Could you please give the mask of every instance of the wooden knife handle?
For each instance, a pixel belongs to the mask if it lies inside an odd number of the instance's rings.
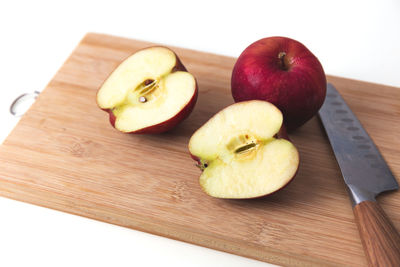
[[[370,266],[400,266],[400,236],[399,234],[381,207],[374,201],[364,201],[355,206],[353,210],[366,256]]]

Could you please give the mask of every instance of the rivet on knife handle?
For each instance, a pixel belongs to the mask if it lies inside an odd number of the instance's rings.
[[[339,165],[353,204],[354,212],[365,252],[370,266],[400,266],[400,236],[393,225],[383,211],[376,202],[375,197],[379,194],[385,191],[398,189],[398,184],[375,144],[364,129],[361,124],[332,84],[328,84],[327,89],[327,96],[325,101],[319,112],[320,117]]]

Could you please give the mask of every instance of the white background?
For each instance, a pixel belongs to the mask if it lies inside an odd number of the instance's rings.
[[[276,35],[291,37],[304,43],[320,60],[327,74],[335,75],[400,87],[400,2],[396,0],[390,1],[228,1],[107,1],[4,1],[0,1],[0,75],[1,79],[0,94],[0,141],[5,138],[17,120],[7,113],[9,105],[15,97],[24,92],[43,89],[83,36],[90,31],[105,33],[233,56],[238,56],[242,50],[252,42],[264,37]],[[0,266],[154,266],[163,264],[169,266],[266,266],[260,262],[95,221],[7,199],[0,197]]]

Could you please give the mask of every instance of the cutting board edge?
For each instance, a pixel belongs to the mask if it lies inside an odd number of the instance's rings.
[[[115,38],[126,41],[128,43],[134,40],[144,45],[157,45],[166,46],[173,49],[189,49],[192,51],[203,53],[207,53],[209,56],[222,57],[229,58],[235,61],[239,55],[237,57],[229,55],[223,54],[219,54],[211,52],[188,47],[183,47],[175,45],[155,42],[141,39],[132,39],[126,36],[119,36],[111,34],[107,34],[93,31],[94,32],[87,32],[82,38],[78,44],[74,49],[71,54],[72,55],[75,50],[79,45],[83,44],[93,38],[106,37],[104,38],[110,37]],[[392,88],[400,91],[400,87],[368,81],[358,79],[349,77],[344,77],[336,75],[330,74],[326,74],[327,80],[329,83],[331,79],[338,80],[345,80],[353,82],[365,84],[374,85],[382,87],[383,86],[388,88]],[[134,53],[136,50],[131,52]]]
[[[273,264],[285,266],[335,266],[335,263],[309,256],[290,253],[284,253],[281,251],[270,248],[266,251],[256,246],[246,246],[246,252],[244,252],[243,244],[237,240],[227,240],[222,237],[196,233],[193,229],[182,229],[180,225],[173,225],[158,218],[157,222],[150,218],[127,216],[121,215],[125,211],[113,208],[113,212],[107,211],[107,207],[100,203],[85,201],[90,206],[102,207],[93,213],[77,212],[76,209],[77,205],[82,205],[82,198],[79,203],[73,203],[77,199],[68,196],[47,191],[31,185],[21,183],[18,184],[0,177],[0,196],[45,208],[47,208],[66,213],[123,227],[183,242],[216,250],[227,253]],[[68,210],[65,205],[60,206],[53,200],[68,201],[67,199],[74,205]],[[47,194],[51,194],[53,197],[42,197]],[[110,222],[110,218],[116,221]],[[136,224],[129,223],[129,221]]]

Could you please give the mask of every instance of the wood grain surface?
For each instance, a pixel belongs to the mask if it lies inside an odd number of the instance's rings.
[[[198,184],[199,171],[188,153],[187,144],[191,134],[219,110],[234,102],[230,93],[230,76],[235,59],[228,57],[173,47],[185,66],[197,78],[200,90],[197,104],[191,116],[171,132],[159,135],[129,135],[120,133],[110,126],[107,114],[96,107],[95,96],[98,88],[113,69],[124,59],[137,50],[150,45],[150,43],[91,33],[86,35],[31,108],[0,147],[0,195],[19,200],[159,235],[276,264],[294,266],[331,265],[362,266],[367,264],[344,183],[319,119],[314,118],[290,136],[300,152],[301,164],[296,179],[283,190],[266,198],[253,200],[224,200],[211,198],[202,192]],[[396,177],[400,178],[400,90],[397,88],[328,76],[328,80],[334,84],[375,141]],[[400,192],[393,192],[380,197],[379,201],[396,228],[400,230]]]
[[[400,266],[400,236],[387,216],[377,202],[371,201],[364,201],[354,207],[355,219],[359,229],[360,235],[366,254],[368,262],[370,266],[389,267],[396,267]]]

